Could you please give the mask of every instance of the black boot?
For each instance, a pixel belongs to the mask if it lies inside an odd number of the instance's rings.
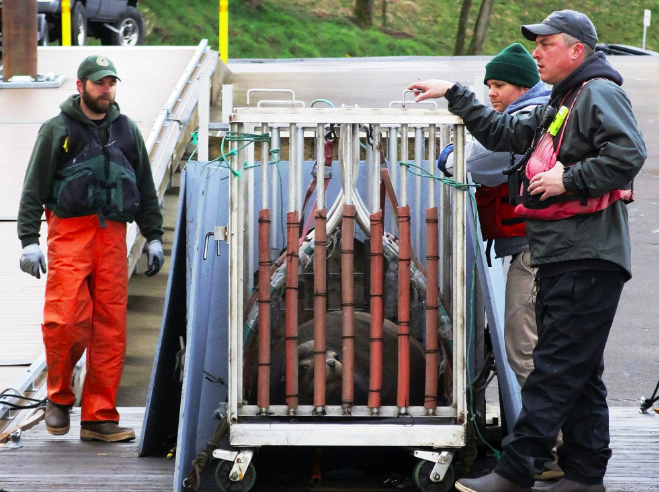
[[[606,492],[606,488],[603,484],[593,485],[585,485],[563,478],[553,486],[545,488],[533,488],[531,492]]]
[[[48,432],[54,435],[64,435],[68,433],[70,428],[70,424],[69,407],[55,404],[48,400],[45,415],[45,421]]]
[[[80,439],[84,441],[90,441],[94,440],[108,442],[112,442],[129,441],[136,438],[133,429],[126,427],[120,427],[116,422],[110,421],[102,421],[100,422],[85,422],[81,423]]]
[[[531,488],[521,486],[509,481],[493,472],[483,477],[475,479],[461,479],[455,484],[455,488],[459,491],[464,492],[531,492]]]

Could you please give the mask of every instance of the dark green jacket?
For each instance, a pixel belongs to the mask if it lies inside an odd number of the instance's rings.
[[[64,118],[60,114],[44,123],[39,132],[26,173],[19,209],[17,225],[19,238],[24,246],[39,242],[39,234],[44,206],[51,194],[55,173],[58,163],[62,162],[65,155],[64,145],[67,135]],[[136,180],[141,200],[140,209],[135,216],[135,220],[141,231],[148,241],[162,240],[162,216],[153,180],[148,154],[141,133],[134,122],[128,119],[134,135],[135,147],[134,152],[130,160],[136,175]],[[60,105],[62,112],[87,126],[102,144],[107,144],[108,127],[121,114],[118,104],[113,105],[102,124],[97,126],[85,116],[80,107],[80,95],[73,95]],[[110,220],[122,220],[110,215],[104,218]]]
[[[603,54],[597,53],[579,66],[564,80],[555,86],[549,103],[557,107],[569,90],[595,78],[604,78],[608,80],[594,80],[586,85],[576,102],[566,126],[558,158],[567,167],[563,180],[566,190],[592,197],[598,197],[609,191],[620,189],[634,179],[646,159],[646,149],[632,111],[631,103],[622,89],[622,76],[608,64]],[[619,200],[606,209],[592,214],[585,214],[559,220],[526,220],[526,228],[531,251],[531,265],[535,267],[574,260],[604,260],[620,266],[631,276],[631,252],[626,204]],[[531,146],[535,131],[541,121],[545,106],[539,106],[533,112],[520,116],[499,113],[478,103],[472,92],[457,84],[446,93],[450,111],[462,117],[468,130],[486,149],[522,154]]]

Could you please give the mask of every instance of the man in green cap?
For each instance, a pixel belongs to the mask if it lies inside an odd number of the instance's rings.
[[[135,123],[120,112],[115,100],[118,77],[114,64],[104,56],[89,56],[79,65],[76,84],[78,92],[60,105],[61,113],[43,124],[40,130],[26,173],[17,222],[18,234],[23,246],[20,264],[22,270],[38,278],[46,271],[45,258],[39,246],[39,234],[44,208],[48,227],[48,269],[42,330],[46,354],[48,399],[45,419],[48,432],[57,435],[67,434],[70,426],[69,411],[75,400],[71,383],[74,365],[87,350],[87,373],[81,401],[81,439],[111,442],[135,439],[133,429],[120,426],[115,402],[123,368],[126,342],[126,314],[128,287],[126,223],[135,220],[148,242],[148,276],[156,275],[164,261],[162,246],[162,218],[147,151],[140,132]]]

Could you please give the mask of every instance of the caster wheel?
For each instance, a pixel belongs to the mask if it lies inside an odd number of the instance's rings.
[[[453,487],[455,480],[455,473],[453,467],[450,465],[443,480],[439,482],[433,482],[430,478],[430,474],[435,464],[426,460],[421,460],[416,466],[413,473],[413,477],[414,483],[419,490],[423,492],[449,492]]]
[[[223,492],[248,492],[254,485],[256,478],[256,474],[254,466],[250,463],[242,481],[232,481],[229,476],[234,463],[229,461],[222,460],[216,468],[215,475],[215,479],[218,486]]]

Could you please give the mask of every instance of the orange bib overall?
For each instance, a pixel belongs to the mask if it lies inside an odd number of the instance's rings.
[[[82,421],[120,421],[115,402],[123,368],[126,344],[126,315],[128,288],[126,223],[107,220],[105,228],[101,228],[97,215],[63,219],[46,209],[48,228],[48,270],[42,331],[46,351],[48,398],[56,405],[73,405],[72,375],[75,365],[87,348],[87,372],[82,395]]]

